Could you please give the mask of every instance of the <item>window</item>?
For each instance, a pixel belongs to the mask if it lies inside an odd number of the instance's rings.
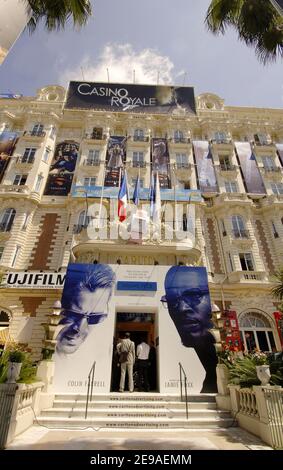
[[[242,270],[243,271],[254,271],[254,267],[251,253],[239,253],[239,257]]]
[[[272,229],[274,238],[279,238],[279,234],[278,233],[275,225],[273,221],[272,223]]]
[[[281,183],[271,183],[271,188],[274,194],[278,195],[282,195],[283,193],[283,184]]]
[[[184,142],[184,135],[182,131],[180,130],[175,130],[174,133],[174,141],[177,142]]]
[[[215,132],[214,135],[214,139],[216,142],[217,143],[228,143],[228,138],[226,133],[221,131],[219,132]]]
[[[84,178],[84,186],[95,186],[96,184],[96,177],[88,177]]]
[[[88,154],[87,161],[87,165],[96,165],[100,163],[100,161],[99,157],[100,153],[99,150],[96,150],[90,149]]]
[[[42,161],[43,159],[43,162],[47,163],[49,159],[50,152],[50,148],[46,148],[43,154]]]
[[[135,129],[134,132],[134,141],[144,141],[144,130],[142,129]]]
[[[0,262],[1,260],[3,255],[4,249],[6,247],[0,246]]]
[[[13,185],[17,185],[21,186],[26,184],[27,179],[28,175],[26,175],[16,174],[14,180]]]
[[[26,148],[22,157],[22,163],[33,163],[35,158],[36,148]]]
[[[222,156],[219,158],[220,166],[221,170],[226,171],[233,169],[230,161],[230,156],[228,155],[224,155],[226,156]]]
[[[263,166],[264,164],[264,169],[268,171],[272,171],[276,168],[274,160],[271,156],[262,156]]]
[[[144,167],[144,153],[142,152],[133,152],[133,167]]]
[[[55,126],[51,126],[50,137],[53,141],[54,140],[56,133],[56,128]]]
[[[35,187],[35,192],[39,192],[41,187],[42,182],[44,178],[42,175],[38,175]]]
[[[26,230],[29,220],[30,213],[26,213],[24,217],[24,221],[23,223],[22,230]]]
[[[236,238],[240,238],[244,236],[245,236],[246,229],[245,231],[245,225],[244,221],[242,217],[238,215],[234,215],[236,216],[232,216],[232,224],[233,234]]]
[[[20,252],[21,247],[20,245],[16,245],[16,247],[12,262],[11,267],[14,267],[15,265]]]
[[[234,181],[225,181],[225,189],[227,193],[237,193],[238,191],[238,187],[236,182]]]
[[[176,161],[177,169],[186,168],[188,168],[188,158],[187,154],[176,153]]]
[[[0,231],[4,232],[8,232],[11,230],[14,220],[16,214],[16,210],[11,208],[7,209],[6,209],[2,215],[0,222]]]
[[[252,352],[256,349],[266,352],[273,352],[276,348],[274,337],[271,325],[268,319],[262,314],[258,312],[248,312],[239,318],[239,326],[243,343],[246,351]]]
[[[255,143],[258,145],[267,145],[271,143],[271,142],[267,134],[255,134],[254,137]]]
[[[43,130],[44,128],[43,124],[35,124],[31,133],[31,135],[36,136],[41,136],[43,134]]]
[[[137,178],[133,178],[132,181],[132,187],[135,187]],[[143,188],[144,186],[144,180],[142,179],[140,179],[140,188]]]

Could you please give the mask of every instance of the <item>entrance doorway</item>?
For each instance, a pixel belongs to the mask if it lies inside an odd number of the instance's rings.
[[[157,363],[155,337],[156,339],[156,327],[155,316],[153,313],[141,312],[117,312],[116,317],[116,322],[114,343],[113,350],[112,372],[111,387],[111,391],[119,391],[120,369],[119,357],[117,353],[116,347],[119,339],[124,333],[129,332],[130,334],[130,338],[135,344],[135,352],[139,343],[145,338],[148,345],[150,346],[149,365],[148,373],[150,386],[150,391],[157,391]],[[135,390],[137,387],[137,360],[134,369],[134,374]]]

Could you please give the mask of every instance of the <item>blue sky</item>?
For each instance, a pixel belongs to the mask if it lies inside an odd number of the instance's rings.
[[[69,79],[82,79],[82,70],[86,80],[107,81],[107,67],[111,81],[132,82],[134,68],[136,83],[156,83],[159,75],[159,83],[168,83],[194,85],[197,94],[208,92],[216,93],[225,99],[226,105],[252,106],[281,108],[283,104],[283,85],[282,60],[264,67],[256,58],[254,51],[238,41],[236,33],[230,31],[224,36],[215,37],[207,31],[204,22],[205,14],[210,0],[93,0],[94,15],[85,28],[75,32],[70,24],[62,33],[47,33],[41,27],[31,37],[26,31],[21,35],[5,61],[0,67],[0,94],[7,91],[33,96],[38,88],[51,84],[67,85]]]

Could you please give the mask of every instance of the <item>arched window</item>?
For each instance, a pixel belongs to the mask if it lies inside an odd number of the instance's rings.
[[[184,135],[182,131],[180,130],[175,130],[174,133],[174,141],[177,142],[183,142],[184,140]]]
[[[134,130],[134,141],[143,141],[144,139],[144,130],[139,128]]]
[[[239,215],[236,215],[232,216],[232,224],[233,236],[236,238],[246,238],[247,236],[247,232],[245,228],[245,224],[243,218]]]
[[[246,351],[252,351],[256,349],[267,352],[271,352],[276,350],[275,342],[271,324],[267,318],[261,313],[252,311],[253,312],[248,312],[240,316],[239,323],[242,340]]]
[[[8,208],[2,213],[0,221],[0,231],[3,232],[8,232],[11,230],[14,220],[16,214],[16,210],[12,208]]]
[[[0,344],[5,344],[8,338],[9,326],[9,318],[8,314],[4,311],[0,311]]]

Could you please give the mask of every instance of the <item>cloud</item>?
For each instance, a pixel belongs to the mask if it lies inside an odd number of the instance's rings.
[[[121,44],[111,43],[106,45],[95,64],[92,58],[88,55],[84,57],[79,65],[75,68],[64,70],[63,74],[60,72],[59,80],[61,84],[65,85],[70,80],[82,80],[82,76],[87,81],[108,81],[107,70],[108,68],[109,78],[110,82],[132,83],[135,76],[135,83],[146,84],[156,84],[158,80],[160,84],[171,84],[174,80],[174,75],[179,76],[181,72],[174,74],[174,65],[168,56],[161,56],[158,51],[149,48],[136,52],[131,44]]]

